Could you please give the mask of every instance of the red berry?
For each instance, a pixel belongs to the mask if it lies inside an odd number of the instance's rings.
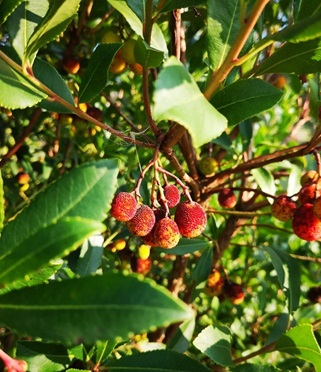
[[[206,293],[211,296],[218,296],[222,293],[224,281],[222,276],[220,272],[216,269],[214,269],[207,279],[205,290]]]
[[[307,294],[307,298],[313,303],[321,303],[321,286],[317,286],[319,287],[312,287],[308,290]]]
[[[150,271],[152,264],[152,262],[150,258],[144,259],[133,257],[131,261],[131,267],[134,273],[146,274]]]
[[[225,281],[224,286],[224,291],[225,297],[229,300],[235,305],[241,304],[244,300],[245,296],[244,290],[243,290],[242,286],[234,282],[229,281]]]
[[[292,225],[294,233],[299,237],[304,240],[310,241],[319,240],[321,237],[321,221],[315,215],[313,209],[313,205],[309,203],[306,203],[297,208],[293,216]]]
[[[169,185],[166,185],[163,190],[164,191],[164,195],[167,202],[169,208],[173,208],[173,207],[177,206],[180,201],[180,193],[177,187],[173,184]],[[161,201],[160,196],[158,193],[158,200],[161,205],[164,206],[164,204],[162,200]]]
[[[225,188],[221,190],[218,195],[218,201],[221,207],[226,208],[232,208],[236,205],[237,201],[236,197],[233,191],[229,188]]]
[[[157,247],[158,245],[158,244],[154,235],[155,226],[158,221],[166,217],[166,212],[162,209],[156,209],[154,210],[153,210],[155,217],[155,224],[152,230],[147,235],[142,237],[143,242],[151,247]]]
[[[137,210],[133,218],[127,222],[127,226],[131,233],[138,236],[145,236],[150,232],[151,232],[154,226],[155,222],[155,217],[154,213],[152,209],[146,205],[141,205]]]
[[[155,224],[154,233],[154,235],[157,246],[168,249],[175,247],[178,243],[180,238],[180,234],[179,229],[175,221],[168,217],[165,217],[159,221]]]
[[[303,186],[302,187],[298,195],[298,201],[300,205],[307,203],[313,203],[316,197],[316,191],[317,187],[315,183],[311,183],[313,184],[307,184]]]
[[[290,220],[293,216],[296,209],[296,205],[294,201],[289,197],[285,195],[279,195],[274,201],[271,207],[271,214],[276,218],[281,221],[285,221]]]
[[[175,214],[175,221],[177,224],[180,232],[182,236],[189,238],[195,237],[201,234],[205,229],[207,221],[206,213],[201,205],[195,202],[191,202],[185,201],[177,206]]]
[[[138,207],[137,202],[133,195],[127,192],[121,192],[117,194],[116,194],[113,200],[111,205],[111,209],[110,213],[116,220],[124,222],[128,221],[133,218],[136,212]]]

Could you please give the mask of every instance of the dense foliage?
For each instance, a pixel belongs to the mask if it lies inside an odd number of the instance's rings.
[[[321,6],[319,0],[50,0],[0,0],[0,164],[1,168],[0,207],[0,358],[7,371],[191,371],[321,371],[320,327],[321,311],[320,262],[321,217],[320,180],[321,105],[320,88],[321,56]]]

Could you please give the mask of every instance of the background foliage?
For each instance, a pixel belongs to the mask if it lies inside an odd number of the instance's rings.
[[[321,371],[320,333],[321,297],[320,245],[318,241],[306,242],[293,233],[291,221],[282,222],[271,216],[271,204],[277,195],[286,194],[295,198],[301,187],[300,178],[307,170],[320,170],[319,147],[320,139],[321,4],[316,0],[190,0],[186,1],[78,0],[0,0],[0,153],[1,157],[0,202],[0,288],[1,357],[4,368],[13,371],[104,371],[265,371]],[[206,231],[196,239],[183,239],[171,250],[153,248],[143,255],[141,239],[130,234],[125,225],[112,218],[108,212],[115,192],[136,190],[145,204],[154,204],[154,187],[160,168],[164,178],[189,191],[193,199],[205,208],[208,218]],[[225,187],[232,188],[238,203],[228,210],[218,202],[218,193]],[[130,62],[126,62],[123,46],[130,37],[136,39]],[[209,175],[202,173],[201,160],[208,157],[214,159],[215,167]],[[210,287],[208,279],[213,272],[219,273],[223,292]],[[239,292],[231,292],[231,284],[236,284]]]

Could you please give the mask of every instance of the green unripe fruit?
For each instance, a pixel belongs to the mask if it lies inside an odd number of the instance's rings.
[[[111,30],[107,30],[103,35],[101,41],[101,42],[106,43],[120,43],[121,41],[121,40],[120,36],[113,31]]]
[[[127,39],[121,49],[123,59],[130,65],[132,65],[136,63],[136,60],[134,52],[136,41],[135,39],[130,38],[128,39]]]
[[[201,173],[205,176],[213,175],[216,172],[218,168],[217,163],[215,159],[210,157],[204,157],[206,158],[202,158],[198,164],[198,168]]]

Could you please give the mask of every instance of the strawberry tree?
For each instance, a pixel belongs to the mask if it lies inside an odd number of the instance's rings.
[[[321,370],[320,330],[321,302],[320,272],[321,202],[320,120],[321,6],[318,0],[175,0],[51,0],[0,0],[0,229],[0,357],[3,368],[8,371],[244,371]]]

